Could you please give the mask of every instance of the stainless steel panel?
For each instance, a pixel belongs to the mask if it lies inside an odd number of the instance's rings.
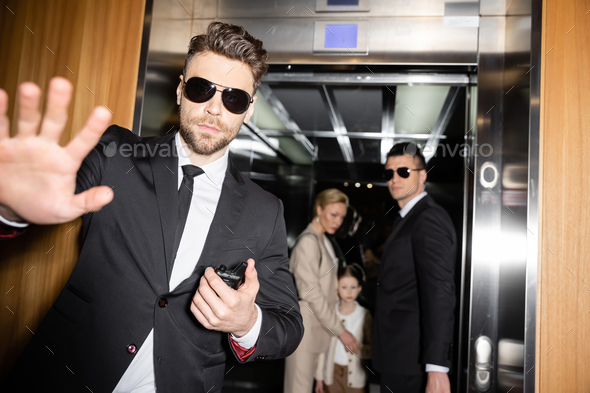
[[[428,140],[430,136],[427,134],[402,134],[388,133],[366,132],[347,132],[347,137],[354,139],[378,139],[378,140],[390,138],[394,138],[399,141],[404,140]],[[338,135],[333,131],[318,131],[303,130],[299,133],[310,137],[323,138],[336,138]],[[262,133],[269,136],[280,136],[287,135],[291,136],[293,135],[290,131],[274,130],[261,130]],[[441,135],[440,140],[446,139],[446,135]]]
[[[356,17],[369,16],[444,16],[445,0],[371,0],[369,12],[316,12],[317,0],[300,0],[296,2],[290,2],[259,0],[250,0],[246,2],[239,0],[219,0],[219,18],[270,18],[327,17],[333,17],[352,16]],[[473,0],[453,1],[453,3],[473,3]]]
[[[531,0],[480,0],[480,15],[485,16],[521,15],[531,15],[532,5]]]
[[[357,85],[430,85],[453,86],[462,86],[477,83],[477,79],[464,74],[431,74],[405,73],[401,74],[391,73],[386,74],[366,73],[357,73],[353,74],[345,73],[274,73],[269,73],[263,77],[263,82],[268,83],[280,83],[282,82],[307,84],[328,85],[334,84]]]
[[[466,294],[470,293],[471,283],[469,277],[470,269],[473,220],[472,216],[474,204],[473,196],[474,184],[474,154],[464,154],[464,161],[463,210],[461,260],[459,295],[458,325],[457,360],[456,386],[458,392],[467,392],[468,381],[466,377],[468,370],[464,361],[468,360],[471,347],[469,336],[465,332],[469,333],[469,321],[470,297]],[[464,138],[466,147],[470,151],[474,151],[475,137],[477,122],[477,86],[466,87],[465,120]]]
[[[149,25],[149,42],[146,55],[142,52],[142,58],[140,62],[147,65],[140,67],[139,79],[142,80],[142,72],[145,77],[144,87],[142,91],[138,90],[134,122],[134,132],[144,136],[162,135],[176,127],[178,123],[178,109],[175,102],[175,92],[184,63],[184,59],[191,36],[192,21],[192,1],[184,0],[180,2],[176,0],[153,0],[153,8],[146,9],[145,23]]]
[[[506,11],[507,15],[531,15],[533,5],[531,0],[517,0],[509,1],[507,0],[507,9]],[[543,7],[539,4],[536,6],[540,8]]]
[[[153,0],[146,0],[144,18],[144,24],[142,34],[142,39],[140,55],[140,62],[138,72],[138,79],[136,91],[136,98],[134,108],[134,116],[132,130],[135,133],[139,134],[143,115],[143,98],[145,94],[146,76],[148,68],[148,61],[149,44],[151,29],[153,10]]]
[[[456,16],[479,15],[479,2],[446,2],[444,12],[445,16]]]
[[[201,34],[202,34],[206,33],[208,25],[216,19],[193,19],[192,23],[191,32],[191,37]],[[186,47],[183,52],[186,53]],[[188,48],[188,40],[186,44]]]
[[[500,182],[496,182],[495,187],[488,188],[479,181],[483,167],[502,168],[502,130],[503,70],[504,66],[503,59],[505,31],[505,17],[482,17],[480,23],[480,49],[478,71],[478,91],[476,145],[486,144],[493,146],[493,154],[488,157],[475,157],[475,174],[471,261],[471,294],[470,321],[468,341],[470,345],[468,364],[468,391],[480,391],[476,388],[474,342],[481,336],[487,336],[491,341],[494,348],[498,340],[497,330],[500,265],[502,257],[501,251],[505,246],[502,241],[501,214],[502,207]],[[491,391],[496,391],[495,379],[492,375]],[[496,370],[496,358],[491,369]],[[485,177],[489,182],[493,179]]]
[[[480,0],[480,10],[479,12],[481,16],[501,16],[506,15],[506,0]]]
[[[531,20],[529,16],[481,17],[479,65],[478,70],[478,118],[476,144],[490,144],[494,151],[490,157],[475,157],[476,178],[473,215],[470,335],[470,342],[483,335],[490,338],[493,350],[490,392],[523,392],[523,381],[532,368],[525,368],[525,357],[514,355],[524,351],[527,307],[531,307],[532,300],[526,297],[527,279],[527,238],[533,235],[527,221],[527,171],[529,148],[530,73],[533,69],[530,60]],[[469,357],[469,391],[484,391],[485,387],[478,378],[479,371],[472,346]],[[526,335],[534,335],[534,331],[527,330]]]
[[[314,27],[317,18],[303,18],[281,19],[273,17],[262,19],[241,19],[219,18],[223,21],[244,26],[251,34],[263,40],[266,49],[270,52],[270,63],[289,63],[293,64],[310,63],[339,64],[377,64],[381,63],[394,64],[467,64],[473,65],[477,63],[477,27],[446,27],[444,17],[415,17],[411,18],[397,17],[386,18],[376,17],[369,20],[370,29],[368,45],[369,55],[356,56],[352,55],[338,56],[313,53]],[[339,18],[338,21],[346,20],[352,23],[364,19]]]
[[[191,38],[191,28],[193,23],[191,19],[159,19],[155,17],[153,18],[149,49],[150,54],[153,53],[163,54],[167,53],[176,54],[184,59],[187,51],[189,42]],[[149,54],[148,59],[149,62]]]
[[[358,0],[358,5],[329,5],[329,0],[316,0],[316,12],[361,12],[359,11],[366,12],[370,11],[370,0]]]
[[[213,19],[217,17],[217,13],[218,1],[216,0],[193,0],[193,18],[198,19]]]
[[[543,54],[541,49],[542,7],[542,0],[533,0],[531,10],[531,49],[530,64],[532,68],[530,72],[530,99],[528,164],[529,176],[527,198],[527,229],[527,246],[525,312],[524,349],[524,367],[525,371],[523,393],[535,393],[535,372],[531,371],[535,365],[536,351],[536,328],[537,284],[539,217],[538,204],[539,164],[540,97],[541,79],[541,59]]]
[[[192,11],[193,5],[191,0],[155,0],[153,7],[153,14],[154,18],[159,19],[164,19],[168,20],[173,19],[191,19],[193,16]]]

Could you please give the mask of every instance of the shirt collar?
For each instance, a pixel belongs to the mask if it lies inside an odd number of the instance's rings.
[[[401,209],[399,213],[402,218],[406,216],[413,207],[423,198],[428,194],[424,191],[412,199]]]
[[[228,164],[229,152],[229,148],[227,148],[223,156],[216,160],[200,167],[211,182],[217,186],[220,186],[223,182]],[[182,165],[193,165],[190,159],[190,155],[182,144],[179,132],[175,137],[175,141],[178,154],[178,170],[182,172]]]

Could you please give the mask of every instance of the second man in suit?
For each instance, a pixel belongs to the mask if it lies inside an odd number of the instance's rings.
[[[381,374],[381,393],[450,393],[450,382],[447,374],[451,364],[455,298],[454,272],[456,249],[455,231],[449,216],[423,189],[427,174],[424,157],[414,143],[401,143],[393,146],[388,155],[384,174],[390,193],[401,209],[394,221],[391,234],[385,243],[378,280],[374,330],[373,365]]]

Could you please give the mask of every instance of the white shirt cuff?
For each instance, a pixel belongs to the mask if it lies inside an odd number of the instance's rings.
[[[0,222],[4,223],[6,225],[13,227],[20,228],[24,228],[29,226],[30,225],[29,223],[25,223],[17,222],[10,221],[6,219],[0,215]]]
[[[255,304],[258,313],[257,315],[257,319],[254,325],[250,331],[245,335],[239,338],[231,334],[231,338],[244,349],[249,349],[253,347],[256,343],[258,339],[261,327],[262,319],[262,313],[260,307],[256,304]]]
[[[430,364],[426,364],[426,372],[432,372],[430,371],[437,372],[447,373],[451,370],[447,367],[436,365]]]

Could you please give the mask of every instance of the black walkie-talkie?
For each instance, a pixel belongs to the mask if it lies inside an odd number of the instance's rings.
[[[248,265],[244,262],[242,262],[233,270],[228,270],[226,266],[222,264],[215,269],[215,273],[231,288],[236,290],[243,284],[245,276],[245,272]]]

